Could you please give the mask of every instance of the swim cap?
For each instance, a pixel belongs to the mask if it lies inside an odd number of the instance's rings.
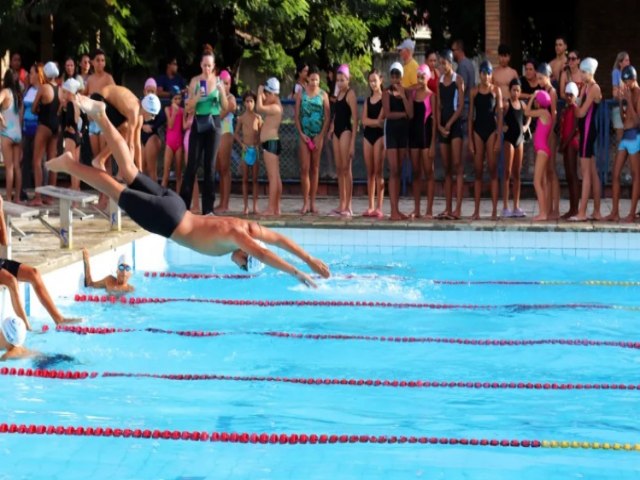
[[[247,269],[248,273],[257,273],[263,269],[264,269],[264,265],[261,261],[254,257],[248,254],[247,261]],[[266,248],[265,244],[259,240],[255,240],[261,247]]]
[[[431,70],[428,65],[424,64],[421,64],[418,69],[417,74],[425,76],[426,81],[429,81],[432,77],[433,76]]]
[[[150,114],[155,116],[160,112],[161,108],[161,104],[159,98],[154,94],[147,94],[142,100],[141,104],[143,109]]]
[[[57,66],[54,62],[49,61],[45,65],[43,70],[46,78],[51,79],[57,78],[59,75],[59,70]]]
[[[6,341],[13,346],[22,346],[26,339],[26,326],[23,320],[13,317],[6,317],[2,323],[1,328]]]
[[[348,80],[350,77],[350,72],[349,65],[347,64],[343,64],[339,66],[336,73],[344,75]]]
[[[62,89],[67,91],[73,94],[76,94],[81,87],[81,85],[79,81],[74,78],[69,78],[63,83],[62,88]]]
[[[584,59],[583,59],[581,63],[580,64],[580,70],[584,72],[589,74],[594,75],[598,66],[598,62],[594,58],[588,57]]]
[[[545,62],[541,62],[538,66],[536,70],[537,73],[550,77],[552,73],[552,70],[549,64]]]
[[[522,84],[521,83],[520,79],[516,77],[511,80],[509,84],[509,89],[513,88],[512,87],[517,85],[517,86],[521,87]]]
[[[453,64],[454,59],[452,50],[448,49],[446,49],[441,52],[441,58],[444,60],[448,61],[449,63]]]
[[[152,87],[153,88],[157,88],[157,84],[154,78],[152,76],[145,81],[144,88],[145,89]]]
[[[480,64],[479,71],[481,73],[485,73],[489,75],[491,75],[493,71],[492,63],[487,60],[485,60]]]
[[[404,73],[404,69],[401,63],[399,62],[395,62],[391,64],[389,71],[391,73],[395,70],[399,72],[402,77]]]
[[[132,266],[132,263],[131,258],[128,254],[124,254],[124,253],[119,256],[117,266],[121,265],[125,265]]]
[[[579,91],[576,83],[572,82],[568,82],[565,88],[565,93],[573,95],[574,97],[578,97]]]
[[[226,70],[222,70],[219,75],[219,78],[223,81],[231,80],[231,76],[229,72]]]
[[[179,86],[175,85],[174,84],[171,88],[171,94],[174,96],[179,95],[181,94],[181,90]]]
[[[633,66],[629,65],[625,67],[624,67],[621,73],[621,77],[623,81],[630,80],[636,80],[637,78],[637,74],[636,70]]]
[[[535,98],[539,105],[543,108],[549,108],[551,105],[551,98],[549,94],[545,91],[543,90],[537,90],[535,94]]]
[[[266,81],[265,86],[265,90],[270,93],[276,94],[276,95],[280,93],[280,83],[278,79],[274,77],[271,77]]]

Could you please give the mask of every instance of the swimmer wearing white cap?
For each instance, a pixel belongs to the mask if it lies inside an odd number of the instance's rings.
[[[27,333],[27,329],[25,324],[22,320],[15,317],[6,317],[0,325],[0,349],[7,351],[0,357],[0,360],[23,358],[34,355],[34,353],[24,347]]]
[[[23,320],[27,329],[31,329],[20,296],[18,282],[25,282],[30,284],[39,301],[47,311],[56,324],[77,323],[82,320],[78,318],[67,318],[62,315],[55,305],[50,295],[38,270],[28,265],[12,260],[0,258],[0,284],[6,287],[9,291],[12,307],[16,315]],[[6,246],[8,241],[7,230],[3,208],[3,200],[0,196],[0,245]]]
[[[125,185],[118,182],[105,172],[91,168],[74,161],[70,155],[66,153],[48,162],[46,167],[55,172],[65,172],[76,176],[115,201],[135,222],[148,231],[173,240],[177,243],[205,255],[218,256],[232,253],[231,258],[240,268],[248,268],[249,255],[265,264],[289,274],[305,285],[312,287],[317,286],[312,278],[267,248],[262,247],[258,241],[281,248],[301,259],[316,273],[325,278],[330,276],[329,268],[324,262],[310,255],[290,239],[257,223],[237,218],[195,215],[189,212],[182,198],[171,190],[162,187],[138,170],[133,162],[131,153],[125,141],[110,122],[105,113],[105,104],[79,95],[79,103],[82,110],[100,126],[109,147],[113,152]]]
[[[132,272],[132,263],[130,257],[126,254],[122,254],[118,259],[116,267],[116,275],[108,275],[99,280],[93,280],[91,275],[89,253],[87,249],[83,247],[84,274],[85,272],[84,286],[90,288],[103,289],[110,293],[126,293],[134,291],[134,287],[128,283],[130,277]]]
[[[127,88],[115,85],[109,85],[91,95],[91,99],[105,103],[107,117],[112,124],[124,138],[133,154],[135,165],[141,170],[142,158],[141,131],[144,122],[151,120],[160,113],[161,105],[159,98],[154,94],[146,95],[141,101]],[[92,166],[105,171],[105,163],[111,154],[110,148],[106,147],[92,160]]]

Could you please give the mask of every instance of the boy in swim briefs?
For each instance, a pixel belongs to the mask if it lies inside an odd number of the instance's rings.
[[[260,130],[263,124],[262,117],[255,112],[256,98],[255,94],[249,91],[243,95],[243,103],[245,107],[245,112],[238,119],[234,137],[235,141],[241,145],[242,149],[242,167],[243,181],[242,185],[243,201],[243,214],[247,216],[249,212],[248,203],[248,191],[249,177],[251,174],[252,180],[253,206],[252,213],[254,214],[258,213],[257,207],[258,191],[258,175],[259,171],[258,154],[257,148],[260,136]]]

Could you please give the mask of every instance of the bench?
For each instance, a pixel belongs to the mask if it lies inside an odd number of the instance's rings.
[[[1,258],[12,259],[12,232],[15,231],[18,235],[19,240],[21,240],[28,237],[28,236],[20,227],[15,224],[14,219],[23,219],[27,220],[41,217],[40,216],[40,210],[25,205],[21,205],[5,201],[3,204],[3,208],[7,226],[7,245],[0,248],[0,254]]]

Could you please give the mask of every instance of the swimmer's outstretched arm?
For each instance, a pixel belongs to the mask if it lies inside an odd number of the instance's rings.
[[[13,347],[5,352],[0,358],[0,361],[3,361],[17,359],[32,357],[38,353],[27,349],[23,347]]]
[[[258,224],[251,225],[251,230],[254,237],[267,243],[283,249],[303,260],[313,271],[325,278],[330,278],[330,271],[328,266],[321,260],[313,257],[292,240],[287,237]]]
[[[310,276],[305,273],[300,271],[294,266],[290,264],[273,252],[262,246],[248,234],[244,232],[239,232],[235,234],[235,241],[240,249],[241,249],[251,256],[263,263],[293,276],[302,283],[310,287],[317,288],[317,286]]]
[[[107,286],[106,280],[108,277],[102,279],[97,281],[93,281],[91,274],[90,267],[89,253],[85,247],[82,251],[83,252],[84,274],[84,283],[85,287],[98,288],[106,288]]]

